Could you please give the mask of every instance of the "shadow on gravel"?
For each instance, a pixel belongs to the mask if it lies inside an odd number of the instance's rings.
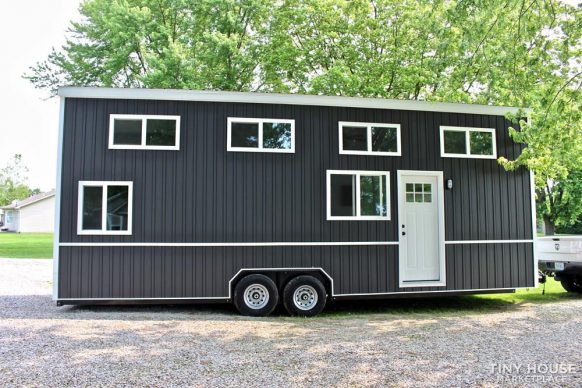
[[[457,316],[467,314],[504,312],[514,309],[518,309],[521,304],[505,300],[485,299],[474,296],[467,296],[445,297],[439,297],[398,299],[380,300],[371,300],[336,302],[330,303],[326,309],[322,316],[343,316],[375,314],[396,314],[400,315],[409,314],[434,314],[452,316]]]
[[[271,316],[266,318],[241,317],[232,305],[223,303],[214,304],[140,305],[69,305],[58,307],[49,295],[0,295],[0,318],[49,319],[94,320],[114,320],[121,319],[131,321],[153,320],[158,321],[221,320],[241,320],[272,321],[276,319],[304,319],[289,317],[280,305]],[[478,296],[459,296],[455,297],[444,297],[354,301],[329,302],[324,312],[315,319],[365,318],[380,314],[386,318],[401,318],[408,315],[415,317],[432,315],[442,317],[455,317],[471,314],[492,314],[516,310],[527,304],[544,303],[537,301],[529,302],[510,300],[506,296],[497,298]],[[581,298],[571,294],[564,294],[559,300],[549,298],[547,302],[556,302]]]

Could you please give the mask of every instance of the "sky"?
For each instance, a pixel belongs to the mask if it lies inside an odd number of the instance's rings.
[[[0,14],[0,46],[2,50],[0,57],[0,83],[4,91],[0,95],[0,166],[2,169],[15,153],[21,153],[24,164],[29,168],[29,186],[46,191],[55,187],[56,175],[56,159],[59,106],[58,98],[47,99],[49,95],[46,91],[36,90],[30,82],[21,77],[27,72],[29,67],[46,58],[52,47],[59,48],[64,44],[70,21],[79,19],[78,8],[80,0],[18,0],[3,2]]]

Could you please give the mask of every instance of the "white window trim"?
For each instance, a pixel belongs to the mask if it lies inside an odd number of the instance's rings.
[[[374,171],[352,170],[327,170],[326,185],[326,196],[327,220],[332,221],[338,220],[361,221],[387,221],[391,219],[391,213],[390,209],[391,203],[390,171]],[[387,213],[387,216],[364,216],[360,215],[361,210],[360,197],[360,175],[369,176],[386,176],[386,193],[385,197]],[[332,216],[331,207],[331,175],[355,175],[356,177],[355,197],[356,211],[356,216]]]
[[[339,121],[338,125],[339,143],[339,154],[364,155],[391,156],[401,156],[401,124],[376,123],[356,122]],[[372,151],[372,127],[391,128],[396,128],[397,132],[397,152]],[[348,126],[367,127],[367,151],[347,150],[343,149],[343,126]]]
[[[227,151],[244,152],[256,152],[279,153],[295,153],[295,120],[291,119],[260,118],[231,117],[227,117]],[[272,123],[286,123],[291,124],[291,149],[281,149],[263,148],[263,122]],[[232,147],[231,144],[232,137],[231,133],[232,129],[232,123],[258,123],[258,148],[246,147]]]
[[[79,181],[78,190],[78,201],[77,234],[80,235],[132,235],[133,204],[133,182],[129,181]],[[128,186],[128,226],[127,230],[106,230],[107,204],[107,196],[106,194],[108,186]],[[102,187],[103,191],[102,198],[102,228],[99,230],[86,230],[82,229],[83,213],[84,187]]]
[[[463,127],[451,126],[440,126],[440,145],[441,157],[454,158],[463,158],[486,159],[497,159],[496,136],[496,132],[494,128]],[[493,155],[475,155],[470,153],[470,132],[487,132],[492,134],[492,147]],[[465,132],[466,150],[464,154],[452,153],[446,153],[444,146],[444,132],[446,131]]]
[[[145,115],[123,114],[111,114],[109,122],[109,149],[141,150],[180,150],[180,116],[172,115]],[[170,146],[146,145],[146,138],[147,120],[150,119],[174,120],[176,122],[175,145]],[[142,120],[141,141],[141,145],[132,145],[114,144],[114,123],[116,119],[119,120]]]

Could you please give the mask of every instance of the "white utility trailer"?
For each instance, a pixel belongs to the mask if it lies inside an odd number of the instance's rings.
[[[536,242],[536,252],[540,271],[547,275],[554,276],[556,280],[560,281],[563,286],[567,291],[572,292],[582,293],[582,235],[570,236],[550,236],[538,238]]]

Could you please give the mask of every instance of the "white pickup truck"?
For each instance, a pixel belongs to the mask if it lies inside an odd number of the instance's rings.
[[[536,250],[538,261],[539,270],[545,274],[550,276],[554,276],[556,280],[560,281],[565,290],[571,292],[582,293],[582,235],[576,236],[550,236],[538,238],[536,242]]]

